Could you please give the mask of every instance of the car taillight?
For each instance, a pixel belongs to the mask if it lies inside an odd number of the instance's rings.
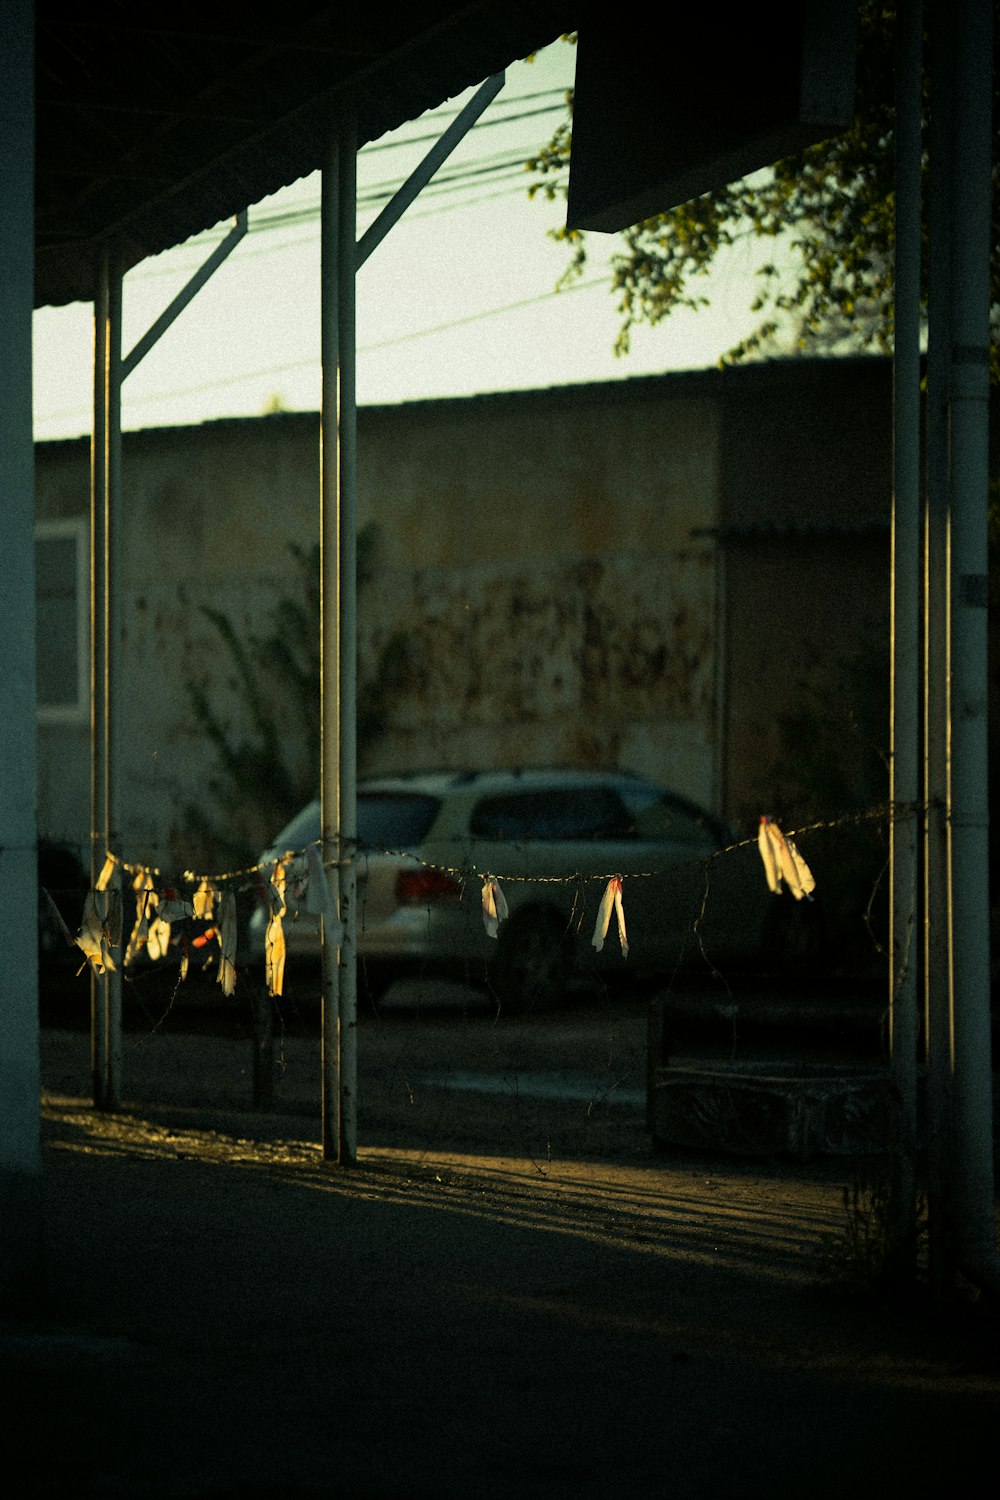
[[[396,897],[398,905],[423,905],[439,900],[460,897],[461,888],[458,882],[443,871],[426,868],[400,871],[396,881]]]

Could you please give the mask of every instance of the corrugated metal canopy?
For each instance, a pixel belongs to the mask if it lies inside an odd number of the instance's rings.
[[[220,222],[319,167],[337,115],[349,98],[356,100],[360,144],[371,141],[551,42],[575,24],[580,6],[571,0],[527,0],[523,3],[423,4],[411,7],[320,4],[289,0],[266,12],[183,0],[140,8],[130,0],[104,0],[75,8],[56,0],[36,0],[36,307],[93,298],[95,257],[103,242],[116,243],[126,268]]]

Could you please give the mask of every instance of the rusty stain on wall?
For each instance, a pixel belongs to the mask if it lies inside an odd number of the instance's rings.
[[[708,548],[683,559],[622,557],[553,566],[420,570],[409,577],[396,574],[383,586],[370,648],[377,651],[381,635],[410,620],[412,674],[403,696],[392,707],[388,742],[397,761],[405,744],[408,769],[428,764],[428,741],[440,748],[432,759],[441,764],[474,764],[484,737],[470,738],[470,730],[492,730],[492,763],[554,762],[613,763],[637,726],[669,724],[686,729],[692,751],[686,763],[674,754],[671,767],[673,782],[704,798],[708,785],[714,686],[714,612],[712,554]],[[387,764],[388,745],[376,748],[375,761]],[[659,765],[641,764],[632,768],[657,771]]]

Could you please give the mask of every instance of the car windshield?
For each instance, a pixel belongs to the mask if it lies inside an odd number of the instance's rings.
[[[359,792],[357,806],[359,847],[370,850],[408,850],[423,842],[440,807],[440,799],[431,795],[411,793]]]

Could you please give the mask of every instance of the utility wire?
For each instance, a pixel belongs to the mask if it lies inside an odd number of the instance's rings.
[[[489,180],[509,180],[508,194],[520,191],[524,184],[524,157],[513,155],[496,161],[485,159],[464,169],[436,177],[423,191],[408,215],[408,219],[424,218],[473,206],[495,195],[479,195],[456,202],[445,203],[437,201]],[[250,219],[248,228],[250,240],[287,229],[318,222],[320,215],[320,203],[316,201]],[[148,264],[130,274],[132,283],[166,277],[175,278],[198,265],[201,261],[192,260],[186,264],[175,260],[169,265]],[[360,210],[374,209],[391,200],[403,179],[397,181],[375,184],[359,193],[358,206]],[[257,245],[239,250],[241,260],[274,252],[274,248]],[[210,242],[200,239],[184,248],[191,251]],[[434,206],[420,211],[418,205],[434,199]]]
[[[358,346],[358,355],[369,353],[445,332],[491,318],[522,310],[570,293],[609,286],[610,275],[572,284],[563,288],[498,306],[422,329],[418,329],[367,345]],[[205,393],[266,376],[273,376],[319,365],[319,353],[310,357],[269,367],[262,370],[251,371],[159,394],[150,394],[133,398],[130,404],[149,405]],[[48,414],[38,419],[40,423],[63,419],[82,414],[83,407]]]
[[[421,193],[421,198],[438,197],[492,173],[523,173],[527,160],[521,148],[513,148],[503,152],[480,156],[439,171]],[[319,219],[320,201],[316,198],[300,205],[262,210],[250,218],[249,233],[255,235]],[[360,186],[358,204],[361,208],[377,206],[389,200],[406,179],[401,176]],[[151,264],[133,273],[133,281],[181,274],[182,266],[175,262],[168,267]],[[560,106],[551,106],[498,120],[479,121],[471,130],[553,112]],[[214,229],[193,237],[185,243],[184,249],[194,251],[218,238],[218,231]],[[366,152],[375,149],[395,149],[438,139],[438,135],[430,134],[404,141],[387,143],[383,146],[365,148]]]
[[[410,218],[429,217],[518,192],[527,162],[521,150],[510,151],[481,155],[438,172],[417,201],[452,198],[466,188],[511,178],[509,185],[456,202],[439,202],[428,208],[411,212]],[[554,291],[381,341],[358,349],[358,354],[373,352],[547,301],[558,294]],[[316,199],[288,209],[262,210],[249,224],[251,236],[262,237],[319,220],[320,202]],[[273,371],[254,371],[159,395],[135,397],[136,403],[150,404],[226,387],[272,373],[277,374],[306,367],[315,362],[312,358],[274,367]],[[519,96],[509,104],[558,96],[560,102],[476,122],[474,130],[549,114],[561,108],[565,89],[551,89]],[[359,209],[374,209],[390,200],[405,178],[398,177],[363,186],[358,199]],[[151,263],[133,274],[133,281],[184,274],[184,265],[175,261],[169,268]],[[363,154],[418,145],[438,139],[438,132],[368,146]],[[277,246],[263,245],[243,249],[242,257],[276,253],[307,243],[313,238],[304,236]],[[192,251],[218,238],[215,230],[193,237],[184,247]],[[37,418],[40,425],[83,413],[80,407]],[[609,283],[610,277],[570,286],[569,290],[584,290]],[[441,110],[425,118],[446,120],[458,110]]]
[[[502,197],[511,197],[521,192],[522,185],[520,180],[489,192],[482,192],[456,203],[447,203],[421,210],[419,205],[423,196],[407,211],[406,217],[409,222],[450,212],[476,207],[481,204],[495,201]],[[301,233],[290,239],[274,243],[262,243],[250,248],[241,248],[240,252],[242,260],[253,259],[268,255],[279,254],[294,248],[312,246],[318,250],[318,241],[313,233]]]
[[[480,192],[457,201],[435,201],[433,206],[422,206],[428,198],[441,199],[452,195],[463,186],[473,186],[471,173],[467,182],[450,184],[445,191],[430,194],[427,188],[407,211],[406,218],[408,222],[472,208],[500,197],[518,195],[524,190],[523,164],[512,164],[509,172],[495,171],[494,180],[508,179],[506,185],[493,192]],[[291,248],[317,243],[315,235],[305,234],[277,243],[261,243],[263,237],[316,222],[319,217],[319,204],[292,211],[263,224],[251,221],[247,238],[238,251],[240,262],[280,253]],[[166,278],[176,279],[198,267],[200,259],[186,263],[175,262],[169,266],[149,265],[130,274],[131,284]],[[373,208],[392,197],[391,191],[369,200],[359,199],[359,208]],[[476,179],[485,186],[488,181],[488,174]]]

